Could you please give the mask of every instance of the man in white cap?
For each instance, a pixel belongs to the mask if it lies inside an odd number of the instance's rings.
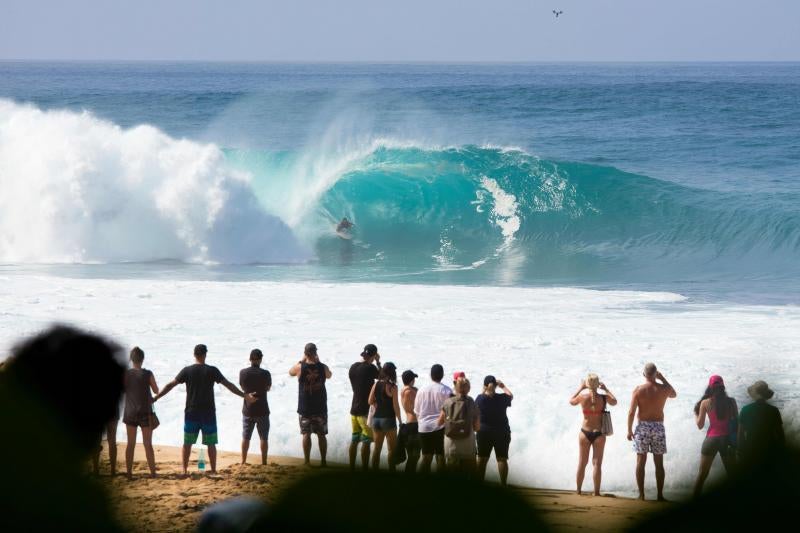
[[[782,449],[786,443],[780,411],[775,407],[766,402],[773,397],[774,393],[764,381],[758,380],[746,390],[754,402],[742,407],[739,419],[738,440],[739,452],[743,461],[757,461],[768,456],[774,451]]]

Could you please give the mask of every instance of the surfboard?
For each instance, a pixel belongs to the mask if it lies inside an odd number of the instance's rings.
[[[346,231],[342,230],[338,231],[336,231],[337,236],[342,239],[347,240],[352,240],[353,237],[352,234]]]

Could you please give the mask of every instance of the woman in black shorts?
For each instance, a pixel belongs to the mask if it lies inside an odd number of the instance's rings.
[[[695,418],[698,429],[704,429],[707,417],[709,421],[709,428],[701,448],[701,460],[694,490],[695,497],[700,496],[706,479],[717,454],[721,457],[725,469],[728,474],[735,466],[734,436],[736,432],[738,409],[736,401],[727,395],[723,378],[717,375],[712,375],[709,380],[708,386],[702,398],[694,407]]]
[[[480,428],[477,434],[477,442],[479,479],[484,480],[486,471],[486,466],[494,448],[501,484],[506,486],[508,474],[508,453],[511,435],[509,423],[506,412],[507,408],[511,406],[513,395],[503,382],[499,381],[493,376],[489,375],[484,380],[484,392],[477,397],[475,401],[479,411]],[[504,394],[496,394],[496,388],[502,389]]]
[[[152,442],[153,425],[155,418],[153,414],[153,398],[150,391],[157,394],[159,390],[152,372],[142,368],[144,353],[139,347],[135,347],[131,350],[130,357],[132,368],[128,369],[124,375],[125,405],[123,421],[126,425],[127,433],[126,464],[127,476],[131,478],[137,432],[137,428],[141,426],[143,443],[151,477],[156,476],[154,452]]]

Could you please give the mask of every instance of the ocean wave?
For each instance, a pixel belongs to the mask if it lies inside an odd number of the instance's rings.
[[[691,188],[606,166],[541,159],[515,146],[430,144],[411,139],[350,135],[333,127],[303,149],[295,151],[242,150],[171,137],[148,125],[125,129],[85,112],[49,111],[0,99],[0,262],[32,263],[173,261],[228,264],[317,262],[326,265],[352,265],[419,272],[454,271],[480,272],[494,282],[511,283],[558,279],[648,281],[720,276],[797,276],[800,263],[800,198],[786,194],[743,194]],[[333,228],[344,215],[356,224],[352,240],[342,241]]]
[[[346,258],[349,262],[370,261],[379,253],[383,264],[454,270],[513,266],[520,278],[532,280],[568,275],[582,280],[618,276],[657,279],[663,275],[693,277],[699,270],[715,274],[746,273],[750,275],[796,271],[800,244],[800,217],[795,208],[800,198],[763,194],[738,194],[691,188],[605,166],[544,160],[511,146],[438,146],[375,138],[363,143],[346,143],[333,149],[317,147],[310,153],[227,152],[228,158],[236,167],[254,174],[253,184],[270,211],[281,215],[315,252],[320,261],[335,263],[342,258],[342,244],[333,231],[336,221],[345,215],[356,224],[356,244]]]
[[[302,262],[311,256],[283,221],[265,211],[252,190],[249,173],[234,170],[226,162],[223,152],[214,145],[172,138],[147,124],[126,130],[86,112],[46,111],[0,99],[0,263],[94,263],[155,261],[164,259],[204,263]]]

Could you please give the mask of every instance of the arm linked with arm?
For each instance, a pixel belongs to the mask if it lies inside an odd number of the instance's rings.
[[[219,382],[234,394],[240,397],[246,397],[245,393],[242,391],[235,385],[226,379],[224,378]]]
[[[178,381],[176,380],[172,380],[155,396],[153,400],[154,402],[164,396],[171,391],[174,387],[178,385]]]

